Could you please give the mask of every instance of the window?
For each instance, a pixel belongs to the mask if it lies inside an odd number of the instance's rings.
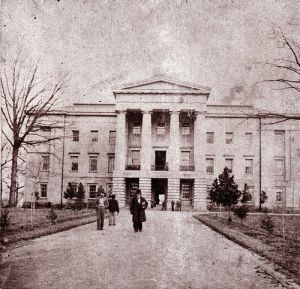
[[[108,196],[111,196],[109,195],[113,194],[113,183],[106,183],[106,191]]]
[[[140,135],[141,133],[141,127],[139,123],[134,123],[133,126],[132,134],[135,135]]]
[[[245,174],[252,174],[253,172],[253,159],[245,159]]]
[[[115,144],[116,136],[116,131],[109,131],[109,144]]]
[[[73,141],[74,141],[78,142],[79,140],[79,130],[72,130],[73,136]]]
[[[98,142],[98,130],[91,130],[91,141],[94,142]]]
[[[214,143],[214,132],[208,132],[206,133],[207,143],[212,144]]]
[[[47,198],[47,184],[45,183],[41,184],[40,185],[40,192],[41,198]]]
[[[276,203],[283,203],[284,201],[284,189],[282,188],[276,188],[276,190],[275,199]]]
[[[190,199],[191,197],[192,189],[190,184],[188,183],[182,183],[181,192],[181,198],[184,199]]]
[[[190,123],[188,122],[183,122],[182,125],[182,135],[190,135]]]
[[[247,202],[253,202],[254,187],[255,186],[249,186],[249,191],[248,189],[249,196]]]
[[[78,171],[78,156],[70,156],[71,160],[71,171]]]
[[[191,157],[190,159],[191,152],[189,151],[181,151],[181,164],[184,166],[188,166],[190,165],[190,161]]]
[[[284,174],[284,158],[279,158],[275,159],[275,176],[283,176]]]
[[[157,128],[157,135],[164,135],[165,133],[165,123],[158,123]]]
[[[41,126],[40,129],[45,132],[50,132],[51,131],[51,127],[49,126]]]
[[[226,132],[226,144],[232,144],[233,142],[233,132]]]
[[[97,157],[95,156],[90,156],[90,172],[97,172]]]
[[[248,146],[252,146],[253,144],[253,134],[251,133],[245,133],[246,145]]]
[[[233,169],[233,159],[231,158],[226,158],[225,161],[225,165],[228,169],[229,173],[232,173]]]
[[[96,198],[96,193],[97,195],[96,190],[96,184],[89,184],[89,198],[92,199]]]
[[[114,168],[114,164],[115,156],[109,156],[108,159],[108,172],[111,173],[113,172]]]
[[[274,132],[275,134],[275,144],[278,145],[283,145],[284,143],[284,131],[276,131]]]
[[[131,150],[131,164],[134,165],[140,165],[140,150]]]
[[[214,159],[212,158],[206,158],[206,173],[209,174],[213,174],[214,172]]]
[[[45,155],[43,156],[42,157],[42,171],[49,171],[49,167],[50,157],[49,155]]]

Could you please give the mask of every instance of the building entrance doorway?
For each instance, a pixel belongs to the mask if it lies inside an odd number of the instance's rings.
[[[137,190],[139,187],[139,179],[137,178],[125,178],[126,189],[125,204],[126,205],[130,205],[131,200],[134,196],[135,195]]]
[[[155,151],[155,170],[166,170],[166,151]]]
[[[167,179],[159,178],[154,178],[156,179],[151,179],[151,183],[152,199],[154,199],[156,204],[160,204],[165,200],[167,200],[167,185],[168,183]]]

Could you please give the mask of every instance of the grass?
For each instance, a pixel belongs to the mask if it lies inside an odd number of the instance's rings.
[[[207,215],[200,215],[194,216],[199,220],[216,231],[233,241],[267,258],[287,270],[288,274],[290,274],[299,285],[300,283],[300,275],[299,271],[300,265],[300,215],[296,216],[272,216],[274,227],[273,233],[269,233],[260,227],[261,219],[264,215],[248,215],[246,220],[241,223],[232,213],[232,223],[227,223],[228,213],[215,213]]]
[[[51,221],[46,217],[50,209],[36,209],[33,214],[33,228],[31,222],[31,210],[29,209],[13,208],[15,209],[9,209],[9,225],[6,230],[1,232],[0,239],[3,243],[4,238],[6,245],[18,242],[18,241],[31,239],[62,231],[78,226],[92,222],[96,221],[95,214],[95,210],[90,209],[86,209],[78,211],[74,211],[69,209],[55,210],[58,217],[55,224],[51,224]]]

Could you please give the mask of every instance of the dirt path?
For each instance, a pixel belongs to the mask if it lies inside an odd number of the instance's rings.
[[[171,212],[147,211],[147,220],[142,233],[134,233],[132,228],[131,217],[127,211],[122,211],[116,226],[109,227],[106,220],[104,231],[97,231],[95,223],[79,227],[71,230],[34,240],[28,245],[10,251],[11,273],[5,288],[56,289],[71,289],[138,288],[144,289],[153,288],[203,288],[207,289],[214,288],[266,288],[282,288],[267,276],[257,273],[256,267],[259,261],[259,257],[226,239],[195,220],[190,212]]]

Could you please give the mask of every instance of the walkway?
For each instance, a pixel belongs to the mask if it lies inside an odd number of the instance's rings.
[[[6,288],[55,289],[83,289],[126,288],[130,289],[139,288],[143,289],[170,288],[206,288],[238,289],[255,288],[281,288],[267,276],[257,273],[256,267],[259,260],[257,256],[226,239],[195,220],[190,212],[164,212],[147,210],[147,221],[144,225],[144,232],[134,234],[129,211],[121,211],[117,226],[109,227],[106,221],[104,231],[97,231],[95,223],[76,228],[71,230],[37,239],[25,246],[14,249],[11,253],[12,273]]]

